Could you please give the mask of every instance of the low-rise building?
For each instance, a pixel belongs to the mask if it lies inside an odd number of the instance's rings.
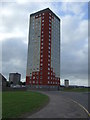
[[[7,87],[7,80],[0,72],[0,90],[6,87]]]

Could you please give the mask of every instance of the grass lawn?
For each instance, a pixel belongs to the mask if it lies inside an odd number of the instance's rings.
[[[71,92],[90,92],[90,88],[63,88],[62,91]]]
[[[18,91],[16,92],[3,92],[2,95],[2,117],[5,118],[10,118],[14,117],[16,118],[24,114],[25,113],[31,112],[39,108],[44,105],[44,104],[48,102],[49,99],[48,96],[42,94],[37,92],[33,92],[27,91],[29,92],[25,91],[23,92]]]

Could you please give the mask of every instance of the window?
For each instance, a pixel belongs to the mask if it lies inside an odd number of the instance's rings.
[[[41,55],[43,52],[43,50],[41,50]]]
[[[50,51],[47,52],[50,54]]]
[[[48,76],[50,73],[51,72],[48,72]]]
[[[52,77],[51,78],[52,80]]]
[[[47,50],[50,51],[50,50],[51,49]]]
[[[43,39],[42,40],[43,42]]]
[[[51,43],[48,44],[51,45]]]
[[[33,79],[35,79],[35,76],[33,76]]]
[[[35,78],[38,79],[38,76]]]
[[[47,65],[50,66],[50,64]]]
[[[47,56],[50,58],[50,55]]]
[[[49,41],[51,41],[50,38]]]
[[[43,46],[40,48],[43,49]]]
[[[30,78],[31,80],[31,77]]]
[[[50,78],[48,75],[48,80]]]
[[[43,43],[40,44],[43,45]]]
[[[49,85],[49,80],[48,83]]]
[[[47,69],[50,70],[50,68]]]
[[[48,21],[51,23],[51,20]]]
[[[43,65],[41,62],[41,67]]]
[[[41,25],[44,26],[44,24]]]
[[[48,47],[49,49],[51,48],[49,47]]]
[[[43,55],[40,56],[43,57]]]
[[[47,60],[50,62],[50,59]]]
[[[50,30],[51,30],[50,26],[49,29]]]
[[[42,67],[39,69],[42,70]]]
[[[43,59],[40,60],[43,61]]]
[[[42,76],[40,76],[40,79],[42,79]]]
[[[50,26],[51,26],[50,22],[49,25]]]
[[[34,23],[33,21],[33,25],[34,27]]]
[[[51,16],[51,13],[48,14]]]
[[[44,20],[41,21],[44,22]]]
[[[41,14],[44,15],[44,14],[45,13]]]
[[[35,16],[38,17],[38,15]]]
[[[48,17],[51,19],[51,16]]]

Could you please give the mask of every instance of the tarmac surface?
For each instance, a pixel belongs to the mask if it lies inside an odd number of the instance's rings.
[[[85,109],[87,109],[90,114],[90,108],[89,110],[90,106],[89,107],[90,104],[87,102],[89,102],[90,92],[89,93],[85,92],[61,92],[60,94],[69,98],[70,98],[75,101],[82,105]]]
[[[45,94],[49,96],[50,100],[49,104],[39,111],[27,117],[28,118],[88,118],[90,117],[87,110],[88,106],[88,94],[82,93],[69,92],[53,91],[38,91]]]

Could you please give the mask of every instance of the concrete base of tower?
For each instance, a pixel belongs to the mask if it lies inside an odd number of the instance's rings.
[[[60,90],[60,86],[54,86],[42,85],[27,85],[27,90],[49,90],[47,91],[54,90]]]

